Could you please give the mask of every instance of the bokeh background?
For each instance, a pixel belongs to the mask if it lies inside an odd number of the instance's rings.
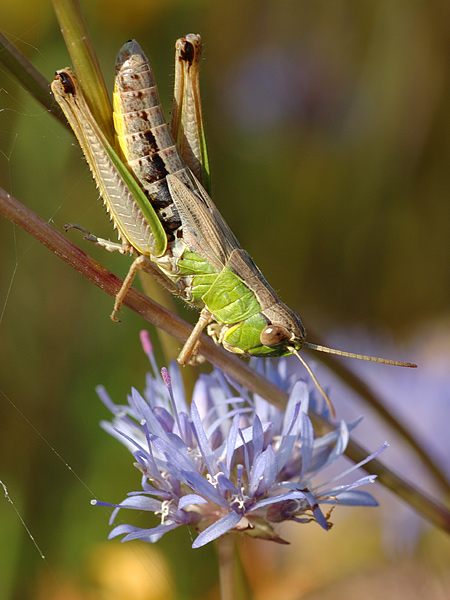
[[[347,336],[347,350],[364,350],[355,331],[382,332],[388,357],[427,361],[417,400],[436,418],[420,432],[433,438],[435,424],[448,422],[450,338],[448,334],[450,295],[450,3],[443,1],[366,1],[230,0],[226,2],[166,0],[94,0],[81,2],[108,86],[112,90],[116,52],[127,39],[137,38],[151,60],[168,117],[173,83],[173,48],[176,38],[192,31],[203,37],[202,93],[212,169],[214,200],[238,237],[286,303],[302,314],[307,324],[339,341]],[[95,397],[94,386],[102,382],[119,403],[132,385],[142,389],[147,363],[137,340],[142,321],[125,309],[119,326],[109,321],[112,300],[11,224],[0,220],[0,475],[46,558],[42,560],[6,498],[0,501],[0,598],[140,599],[218,597],[213,549],[190,550],[189,531],[171,533],[156,546],[107,543],[107,515],[89,505],[92,495],[116,502],[139,483],[127,452],[100,430],[97,422],[108,415]],[[450,545],[444,534],[426,528],[407,550],[385,541],[382,522],[391,515],[393,496],[383,496],[383,508],[375,512],[336,510],[335,528],[327,535],[312,525],[286,528],[292,547],[281,548],[252,541],[245,542],[247,565],[259,599],[380,598],[448,598]],[[99,236],[115,238],[80,150],[69,133],[18,86],[7,72],[0,70],[0,184],[60,230],[66,222],[78,222]],[[71,64],[49,0],[19,0],[0,7],[1,29],[51,81],[55,70]],[[99,261],[120,276],[126,275],[128,260],[84,243],[74,231],[70,236]],[[416,386],[412,375],[401,375],[409,391]],[[439,386],[433,386],[433,369],[439,364]],[[379,426],[379,444],[388,434]],[[403,393],[397,382],[394,401]],[[415,527],[407,522],[403,534]]]

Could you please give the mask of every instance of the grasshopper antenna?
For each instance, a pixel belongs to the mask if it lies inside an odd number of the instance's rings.
[[[395,366],[405,367],[412,368],[417,368],[417,365],[413,363],[393,360],[358,354],[352,353],[331,348],[324,346],[311,343],[307,341],[303,342],[303,346],[314,350],[326,353],[367,361],[380,363]]]
[[[309,374],[315,385],[325,400],[330,410],[330,412],[334,420],[336,417],[336,413],[333,405],[329,397],[320,384],[313,372],[309,366],[294,347],[288,347],[287,349],[298,358],[305,368]]]

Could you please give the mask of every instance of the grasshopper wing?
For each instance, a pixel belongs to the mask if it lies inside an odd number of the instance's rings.
[[[237,239],[211,199],[193,174],[191,174],[197,189],[193,191],[175,175],[167,175],[168,187],[176,206],[183,225],[183,236],[188,248],[201,256],[205,256],[210,263],[220,271],[228,261],[234,249],[242,249]]]

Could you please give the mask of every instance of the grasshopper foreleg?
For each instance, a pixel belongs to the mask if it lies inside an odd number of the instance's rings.
[[[207,325],[213,321],[213,317],[208,309],[204,307],[201,312],[198,320],[189,337],[183,347],[177,359],[178,363],[181,365],[185,365],[193,358],[195,358],[200,343],[199,339],[202,332]]]

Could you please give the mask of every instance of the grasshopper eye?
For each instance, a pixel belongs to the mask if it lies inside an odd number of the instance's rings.
[[[291,339],[291,336],[289,332],[285,327],[277,325],[271,325],[266,327],[261,331],[260,336],[260,340],[263,345],[271,347],[279,345]]]

